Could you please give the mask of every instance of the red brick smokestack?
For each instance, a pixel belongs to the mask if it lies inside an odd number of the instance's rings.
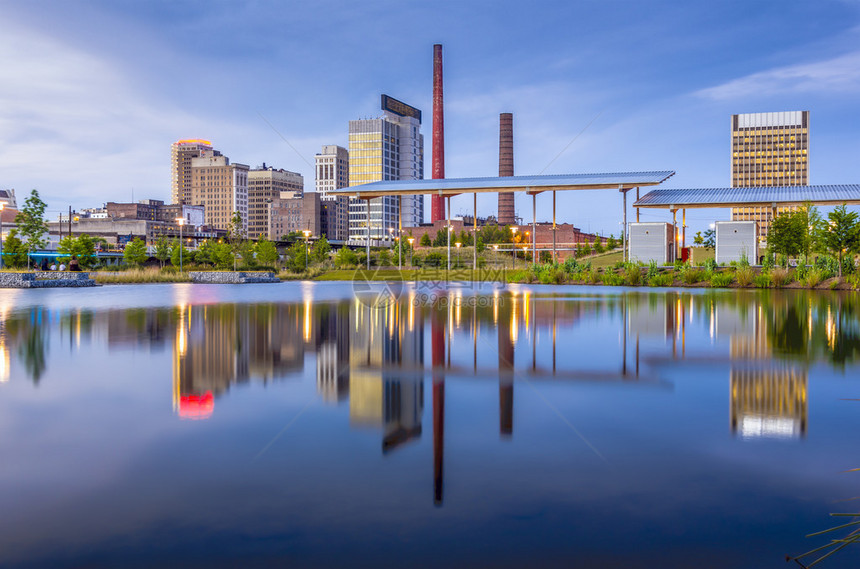
[[[432,179],[444,179],[444,122],[443,97],[442,50],[442,44],[434,44],[433,49],[433,122],[432,149],[433,156],[432,173]],[[435,222],[445,218],[444,207],[444,197],[434,194],[431,198],[431,222]]]
[[[499,163],[499,177],[514,176],[513,151],[513,117],[512,113],[500,113]],[[499,225],[508,225],[516,223],[515,214],[515,202],[513,193],[498,193],[498,216],[497,220]]]

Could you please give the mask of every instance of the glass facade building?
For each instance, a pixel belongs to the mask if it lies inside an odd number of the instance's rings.
[[[384,180],[406,180],[423,179],[423,136],[420,132],[421,119],[414,116],[403,116],[386,110],[381,118],[349,121],[349,187]],[[387,196],[370,200],[370,219],[369,232],[371,240],[387,240],[397,236],[399,210],[398,197]],[[349,208],[349,239],[363,241],[368,237],[367,212],[367,201],[351,198]],[[417,226],[424,221],[423,195],[402,196],[403,215],[402,219],[403,227]]]
[[[803,186],[809,185],[809,111],[789,111],[785,112],[753,113],[732,115],[731,122],[731,188]],[[774,212],[772,207],[751,206],[732,209],[732,221],[757,221],[759,225],[759,235],[766,238]],[[791,207],[777,208],[776,214],[795,209]]]

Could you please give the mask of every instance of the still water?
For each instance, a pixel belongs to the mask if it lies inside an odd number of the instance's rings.
[[[805,535],[837,524],[829,513],[860,511],[860,471],[857,437],[860,424],[860,304],[855,296],[797,291],[662,291],[559,287],[435,291],[436,302],[424,302],[426,290],[405,289],[396,303],[373,303],[348,283],[289,283],[272,285],[152,285],[0,292],[0,565],[14,567],[471,567],[786,567],[784,555],[801,553],[826,542]],[[857,567],[860,546],[837,553],[821,567]]]

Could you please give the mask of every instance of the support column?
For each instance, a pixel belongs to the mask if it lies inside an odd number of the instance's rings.
[[[370,221],[370,200],[369,198],[365,200],[366,202],[366,264],[368,271],[370,268],[370,234],[371,230]]]
[[[402,230],[402,196],[398,196],[398,236],[397,240],[398,250],[398,267],[401,272],[402,270],[402,241],[403,237]]]
[[[477,228],[477,193],[474,193],[473,196],[473,270],[477,271]]]
[[[681,240],[682,244],[682,248],[686,248],[686,207],[682,211],[682,236]]]
[[[677,251],[678,238],[677,227],[677,209],[672,209],[673,219],[672,226],[673,224],[673,261],[678,258]]]
[[[636,222],[639,223],[640,221],[640,209],[638,206],[636,209]],[[636,201],[638,202],[640,198],[639,186],[636,189]]]
[[[623,196],[623,218],[622,241],[623,254],[622,255],[624,261],[626,262],[629,260],[627,242],[627,200],[626,198],[627,194],[627,190],[620,188]]]
[[[450,272],[451,266],[451,234],[452,230],[451,225],[451,211],[450,202],[451,198],[449,195],[447,198],[447,213],[446,220],[447,242],[447,268]]]
[[[556,191],[553,191],[552,194],[552,235],[553,239],[552,246],[552,263],[555,264],[557,260],[556,257]]]
[[[532,193],[533,203],[533,215],[532,236],[532,240],[533,258],[532,263],[537,265],[536,244],[536,193]]]

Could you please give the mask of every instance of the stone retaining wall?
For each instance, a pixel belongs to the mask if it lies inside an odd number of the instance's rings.
[[[87,287],[96,286],[96,282],[89,278],[89,273],[71,273],[49,272],[25,273],[10,273],[0,272],[0,288],[46,288],[69,287]]]
[[[272,272],[258,273],[216,271],[191,271],[189,275],[193,283],[220,284],[239,284],[262,283],[278,283],[282,281]]]

